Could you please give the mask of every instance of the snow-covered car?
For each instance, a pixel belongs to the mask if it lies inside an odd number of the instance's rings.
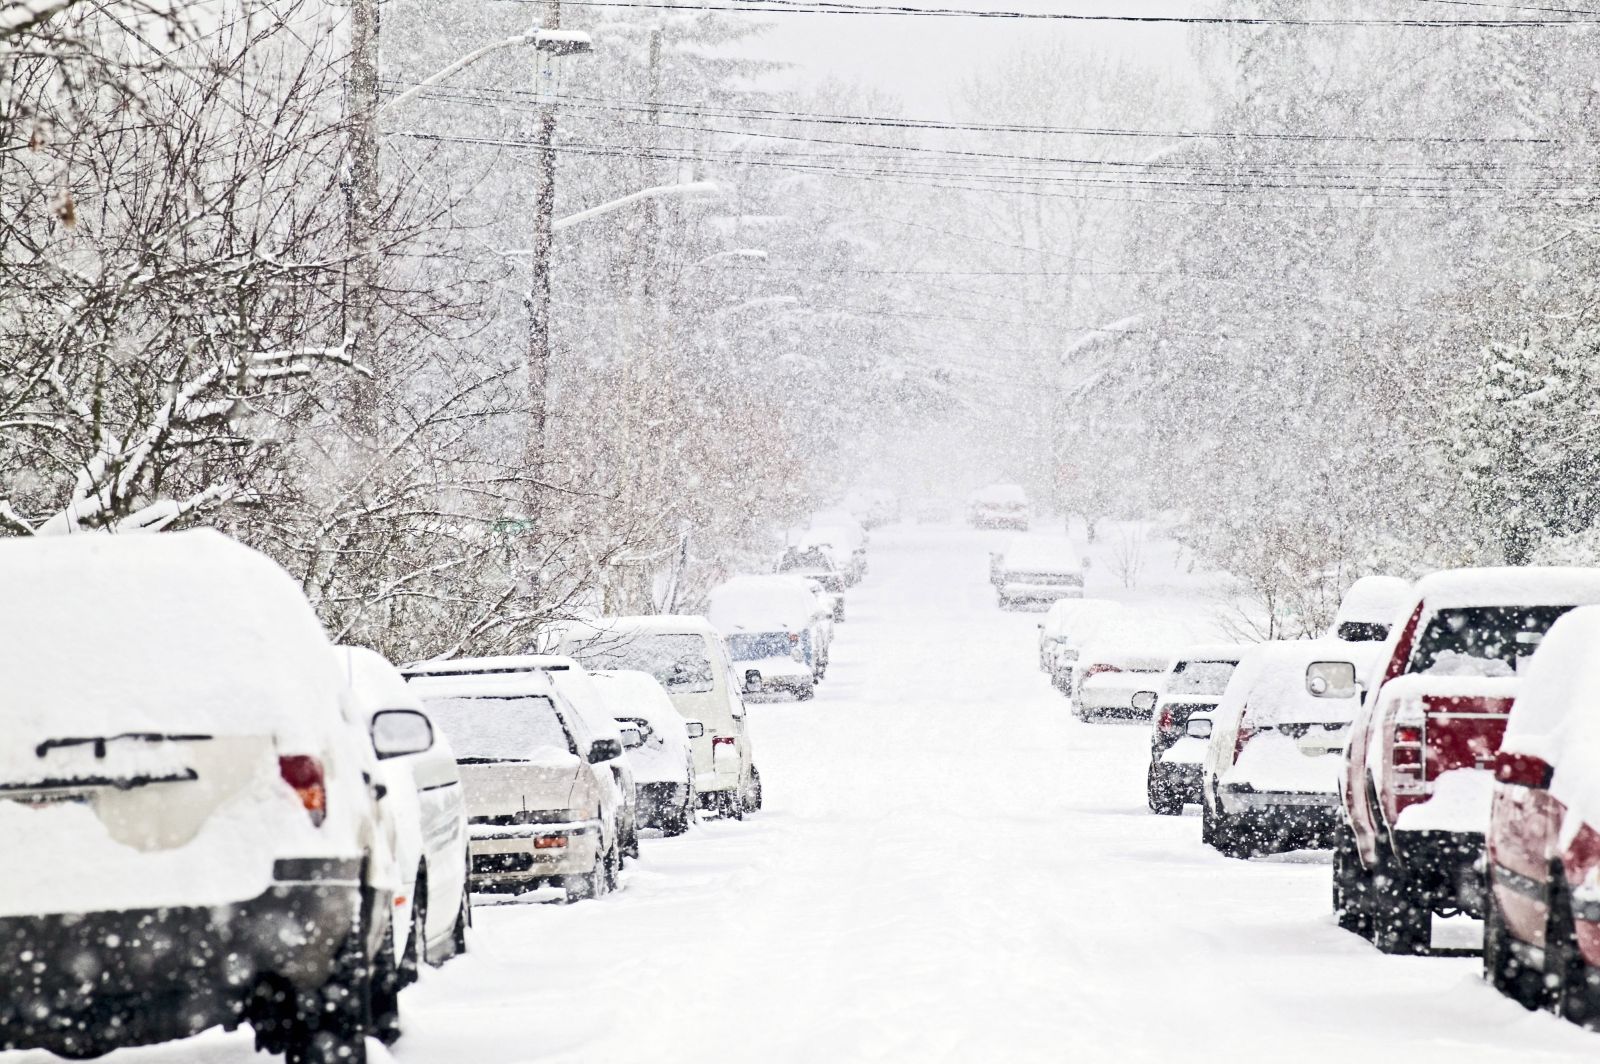
[[[878,488],[861,488],[853,491],[845,498],[843,508],[849,511],[861,524],[868,531],[900,519],[900,501],[896,494],[886,489]]]
[[[641,823],[671,836],[682,835],[693,822],[698,803],[694,782],[694,757],[690,739],[701,737],[705,729],[700,721],[685,721],[660,683],[651,675],[642,671],[608,670],[590,674],[617,723],[637,729],[641,742],[624,755],[632,762],[637,787]]]
[[[1360,704],[1362,677],[1380,650],[1378,644],[1325,640],[1296,640],[1265,643],[1236,669],[1222,699],[1209,715],[1215,722],[1202,772],[1202,839],[1226,855],[1245,857],[1294,849],[1331,846],[1339,820],[1337,785],[1350,725]]]
[[[1519,686],[1518,669],[1559,617],[1578,605],[1600,604],[1600,569],[1527,567],[1451,570],[1428,575],[1416,583],[1406,621],[1389,634],[1352,731],[1339,784],[1346,830],[1341,831],[1334,857],[1334,902],[1342,926],[1372,938],[1380,950],[1393,953],[1427,952],[1434,914],[1484,915],[1483,851],[1493,789],[1492,765]]]
[[[869,537],[865,528],[846,510],[820,511],[812,515],[809,527],[796,536],[793,545],[798,548],[823,547],[831,552],[848,584],[858,583],[866,574]]]
[[[802,700],[809,699],[824,668],[819,656],[820,636],[814,597],[798,577],[778,576],[738,576],[717,586],[710,593],[707,617],[728,643],[728,652],[745,692],[753,695],[777,692]]]
[[[788,548],[775,564],[773,573],[798,577],[815,582],[831,596],[830,615],[833,620],[842,622],[845,618],[845,587],[853,581],[836,561],[833,548],[821,543],[802,547],[798,546]]]
[[[403,985],[413,980],[420,963],[438,965],[466,950],[466,931],[470,923],[469,864],[467,818],[460,772],[447,736],[434,727],[415,692],[383,656],[361,647],[336,647],[335,662],[347,680],[354,707],[369,728],[378,762],[378,779],[387,791],[379,809],[395,824],[395,854],[400,886],[395,899],[394,943]]]
[[[1529,1008],[1548,1006],[1568,1020],[1593,1028],[1600,1027],[1600,804],[1600,716],[1594,712],[1600,695],[1600,607],[1585,605],[1558,619],[1520,673],[1519,687],[1494,764],[1494,785],[1486,842],[1488,889],[1483,955],[1484,975],[1489,984]]]
[[[0,539],[0,578],[8,603],[0,618],[6,661],[0,721],[0,1049],[40,1048],[78,1059],[248,1022],[260,1046],[301,1061],[366,1061],[367,1036],[398,1036],[398,979],[389,938],[395,889],[393,857],[378,813],[377,763],[362,721],[356,720],[327,638],[297,582],[266,557],[211,530],[146,535]]]
[[[1355,642],[1383,642],[1393,627],[1405,620],[1404,612],[1413,602],[1412,583],[1402,578],[1382,575],[1371,575],[1357,579],[1343,596],[1330,633],[1334,638]]]
[[[684,719],[702,722],[704,733],[691,741],[695,757],[695,787],[701,809],[736,818],[760,809],[763,795],[746,718],[742,687],[719,631],[704,617],[673,615],[609,618],[569,629],[563,636],[562,651],[596,670],[626,669],[648,672],[663,686]],[[762,577],[751,579],[776,580],[794,588],[794,578]]]
[[[1054,602],[1038,625],[1038,648],[1040,669],[1047,672],[1051,670],[1055,649],[1066,641],[1067,626],[1075,615],[1083,608],[1083,604],[1102,600],[1075,598],[1063,598]]]
[[[968,522],[972,528],[989,529],[1001,528],[1027,531],[1030,524],[1030,506],[1025,490],[1017,484],[993,484],[977,491],[970,496],[968,506]]]
[[[585,718],[559,688],[541,662],[513,656],[438,661],[408,666],[403,672],[434,723],[450,739],[460,768],[469,819],[472,888],[477,891],[519,893],[546,885],[563,887],[570,902],[596,897],[614,888],[622,860],[621,802],[610,766],[624,757],[621,739],[593,735]]]
[[[1082,599],[1084,591],[1084,570],[1076,550],[1069,542],[1038,537],[1019,537],[1008,548],[999,562],[997,588],[998,602],[1002,609],[1045,608],[1062,599]]]
[[[1059,692],[1071,698],[1078,673],[1078,662],[1085,649],[1103,634],[1125,632],[1131,623],[1133,613],[1120,603],[1106,599],[1078,599],[1072,612],[1058,620],[1058,631],[1049,661],[1052,682]]]
[[[1080,720],[1096,720],[1112,717],[1126,719],[1148,716],[1151,707],[1135,708],[1133,695],[1153,689],[1170,669],[1177,651],[1172,646],[1132,645],[1118,641],[1092,644],[1085,648],[1077,663],[1081,670],[1081,675],[1075,686],[1072,702],[1073,715]]]
[[[1161,815],[1180,815],[1185,804],[1199,804],[1204,745],[1185,740],[1187,723],[1193,713],[1209,711],[1218,704],[1235,670],[1250,648],[1235,645],[1195,646],[1182,650],[1160,685],[1134,694],[1133,707],[1142,712],[1148,708],[1152,720],[1150,758],[1147,770],[1147,800],[1150,810]]]

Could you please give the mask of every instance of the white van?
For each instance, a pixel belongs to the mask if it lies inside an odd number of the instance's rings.
[[[637,670],[656,676],[685,720],[702,722],[704,735],[691,740],[695,758],[695,786],[702,808],[736,818],[761,807],[761,785],[748,730],[742,689],[719,633],[706,618],[693,616],[665,615],[605,618],[569,627],[561,633],[560,652],[595,670]]]
[[[474,890],[520,892],[544,885],[563,886],[570,902],[595,897],[614,887],[622,853],[618,797],[608,764],[624,757],[620,741],[593,735],[585,720],[540,666],[521,656],[448,660],[409,666],[403,672],[435,724],[448,736],[460,765],[469,822],[472,885]]]

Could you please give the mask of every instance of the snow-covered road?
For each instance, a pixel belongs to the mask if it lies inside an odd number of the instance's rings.
[[[752,715],[768,810],[744,823],[707,823],[682,840],[649,840],[618,893],[593,904],[480,907],[470,955],[424,977],[406,1001],[407,1034],[393,1052],[400,1064],[510,1064],[527,1061],[726,1064],[868,1061],[1502,1061],[1577,1060],[1600,1052],[1600,1037],[1519,1009],[1480,983],[1476,958],[1386,958],[1335,926],[1328,911],[1328,865],[1321,854],[1239,863],[1201,848],[1197,818],[1155,818],[1143,806],[1144,727],[1077,724],[1036,666],[1035,615],[999,613],[986,580],[985,539],[962,529],[901,526],[876,533],[869,579],[850,594],[850,622],[839,629],[828,680],[813,703],[757,706]],[[116,1062],[249,1061],[249,1036],[211,1034],[188,1043],[116,1055]]]

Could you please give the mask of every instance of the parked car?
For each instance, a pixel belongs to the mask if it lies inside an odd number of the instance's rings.
[[[861,524],[868,531],[899,520],[901,507],[899,497],[894,493],[882,488],[861,488],[851,492],[844,501],[844,506]]]
[[[706,617],[665,615],[646,617],[609,618],[567,631],[560,649],[593,669],[632,669],[651,673],[662,685],[685,720],[701,721],[705,732],[690,741],[695,755],[695,790],[702,809],[738,819],[762,807],[761,782],[748,729],[741,684],[720,634]],[[765,577],[758,579],[794,582],[785,578]]]
[[[380,818],[372,742],[353,714],[327,638],[297,582],[268,558],[215,532],[202,530],[147,535],[0,539],[0,578],[8,603],[0,618],[6,665],[0,709],[0,849],[6,869],[0,895],[0,1050],[38,1048],[79,1059],[196,1034],[207,1027],[252,1025],[259,1046],[304,1062],[365,1062],[368,1036],[398,1036],[398,978],[389,941],[395,884],[394,860]]]
[[[1360,578],[1345,593],[1330,633],[1334,638],[1356,642],[1381,642],[1386,639],[1393,626],[1404,621],[1404,611],[1413,604],[1411,582],[1398,577],[1373,575]]]
[[[809,528],[799,533],[792,545],[801,549],[820,546],[829,550],[845,576],[848,585],[854,585],[865,577],[868,568],[867,549],[870,541],[866,529],[846,510],[821,511],[812,515]]]
[[[815,599],[800,580],[786,576],[739,576],[723,583],[710,592],[707,617],[724,639],[744,692],[751,695],[786,694],[798,700],[809,700],[825,668],[819,656],[820,636]]]
[[[775,574],[794,576],[815,582],[830,596],[829,611],[832,620],[842,622],[845,618],[845,587],[852,582],[836,561],[832,547],[819,544],[805,547],[789,547],[774,566]]]
[[[451,741],[461,772],[469,818],[472,890],[519,893],[547,885],[563,888],[570,903],[597,897],[615,888],[623,854],[622,802],[611,767],[625,755],[619,738],[596,736],[540,659],[507,656],[443,660],[408,666],[403,671],[432,719]]]
[[[1354,724],[1339,783],[1345,821],[1334,857],[1334,903],[1343,926],[1368,936],[1385,952],[1418,953],[1429,950],[1432,914],[1461,912],[1480,918],[1485,914],[1482,860],[1493,786],[1491,769],[1519,683],[1517,671],[1558,617],[1578,605],[1600,603],[1600,569],[1507,568],[1445,571],[1424,578],[1416,585],[1407,621],[1384,643],[1382,666]]]
[[[698,721],[685,721],[660,683],[649,673],[627,670],[607,670],[590,673],[618,724],[636,729],[641,741],[624,755],[633,763],[638,788],[640,821],[670,836],[683,835],[694,821],[698,805],[691,740],[704,735],[704,725]]]
[[[1600,1029],[1600,910],[1593,895],[1600,873],[1600,721],[1593,710],[1600,690],[1600,607],[1585,605],[1557,620],[1523,669],[1494,768],[1494,782],[1486,844],[1488,889],[1483,956],[1485,979],[1503,993],[1529,1008],[1549,1007],[1569,1021]]]
[[[1251,650],[1238,645],[1194,646],[1181,652],[1158,688],[1147,689],[1132,696],[1134,710],[1152,715],[1150,758],[1147,770],[1147,801],[1150,809],[1160,815],[1180,815],[1185,804],[1200,804],[1204,743],[1184,742],[1187,723],[1193,713],[1209,711],[1218,704],[1238,664]]]
[[[367,725],[379,763],[377,779],[387,790],[380,807],[396,824],[395,854],[400,884],[394,907],[394,943],[402,985],[412,982],[421,963],[437,965],[467,950],[466,932],[471,920],[467,816],[459,769],[447,736],[433,725],[415,692],[383,656],[361,647],[335,647],[336,664],[346,679],[353,705]]]
[[[1070,698],[1073,694],[1078,673],[1078,662],[1085,648],[1103,633],[1125,633],[1132,624],[1132,612],[1118,602],[1105,599],[1082,599],[1068,617],[1062,619],[1050,662],[1052,681],[1057,690]]]
[[[1050,671],[1055,648],[1066,641],[1066,625],[1081,608],[1083,603],[1098,601],[1079,598],[1058,599],[1050,607],[1045,617],[1038,625],[1038,640],[1039,666],[1042,671]]]
[[[1361,696],[1360,679],[1380,649],[1378,645],[1328,640],[1298,640],[1265,643],[1236,670],[1223,697],[1211,713],[1191,715],[1213,720],[1202,775],[1202,839],[1225,854],[1240,858],[1300,848],[1330,847],[1339,821],[1337,787],[1343,751]]]
[[[1046,608],[1063,599],[1082,599],[1084,590],[1084,570],[1073,546],[1066,541],[1019,537],[1006,551],[998,567],[998,602],[1002,609],[1029,608]]]
[[[1134,706],[1133,696],[1156,685],[1170,668],[1176,652],[1171,646],[1129,644],[1120,641],[1094,643],[1085,648],[1077,663],[1081,671],[1073,696],[1073,716],[1080,720],[1098,720],[1110,717],[1125,719],[1147,717],[1152,708],[1147,705],[1142,710]]]
[[[968,521],[972,528],[983,529],[1003,528],[1027,532],[1030,525],[1030,508],[1026,493],[1021,486],[1013,484],[994,484],[973,493],[968,502]]]

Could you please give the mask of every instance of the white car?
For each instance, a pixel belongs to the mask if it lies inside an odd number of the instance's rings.
[[[742,687],[720,635],[706,618],[675,615],[607,618],[569,627],[563,634],[559,649],[593,669],[628,669],[649,672],[661,683],[683,718],[703,723],[704,735],[691,741],[695,756],[695,787],[702,809],[737,819],[762,807],[762,792],[742,695]]]
[[[297,582],[268,558],[211,530],[139,535],[0,539],[0,577],[8,607],[0,613],[0,642],[6,654],[0,740],[0,1048],[40,1048],[78,1059],[248,1022],[262,1048],[300,1060],[365,1062],[368,1036],[398,1036],[398,978],[388,940],[395,889],[394,860],[379,819],[373,745],[351,707],[330,644]]]
[[[469,819],[472,888],[479,891],[519,893],[546,885],[564,888],[569,903],[597,897],[614,888],[622,861],[621,801],[610,766],[624,757],[620,739],[594,736],[585,719],[539,662],[513,656],[448,660],[408,666],[404,674],[435,724],[449,737],[460,765]]]
[[[1080,557],[1071,543],[1063,540],[1026,537],[1015,540],[1005,551],[999,562],[995,578],[999,604],[1002,609],[1046,609],[1062,599],[1083,599],[1085,576]]]
[[[815,598],[795,576],[738,576],[712,589],[706,616],[727,642],[727,650],[745,693],[753,695],[784,694],[803,701],[813,697],[818,668],[816,648],[819,641]]]
[[[1077,661],[1079,673],[1072,698],[1072,714],[1080,720],[1096,720],[1112,717],[1128,719],[1149,716],[1150,709],[1134,707],[1134,695],[1142,691],[1159,690],[1161,681],[1174,662],[1176,651],[1169,646],[1131,646],[1119,643],[1100,643],[1087,646]]]
[[[693,824],[698,803],[691,740],[704,735],[703,722],[685,721],[660,683],[648,673],[633,670],[595,671],[591,675],[610,712],[619,724],[637,731],[640,742],[627,750],[626,756],[632,764],[637,785],[640,820],[644,825],[660,829],[667,836],[681,835]]]
[[[400,892],[396,895],[394,947],[398,954],[402,984],[411,982],[422,962],[437,965],[466,950],[466,931],[471,921],[467,818],[460,772],[447,736],[432,724],[415,692],[383,656],[361,647],[336,647],[336,663],[346,677],[356,711],[367,723],[379,761],[378,778],[388,792],[379,807],[395,823]]]
[[[803,547],[818,545],[831,548],[837,560],[845,569],[851,584],[857,583],[866,575],[869,538],[867,531],[855,517],[843,508],[813,513],[808,529],[800,534],[795,545]]]
[[[1141,702],[1150,705],[1152,722],[1150,759],[1147,769],[1147,804],[1158,815],[1181,815],[1184,805],[1201,803],[1200,783],[1206,744],[1186,735],[1187,722],[1195,713],[1209,714],[1221,699],[1239,663],[1255,652],[1252,646],[1216,645],[1186,647],[1177,657],[1170,672],[1144,695],[1135,694],[1135,709],[1145,709]]]
[[[971,527],[981,529],[1004,528],[1027,532],[1030,522],[1030,506],[1025,490],[1017,484],[993,484],[973,493],[969,498],[968,509],[968,521]]]
[[[1120,603],[1105,599],[1078,599],[1073,609],[1057,621],[1058,628],[1050,654],[1050,669],[1053,685],[1063,694],[1071,698],[1078,673],[1078,661],[1084,649],[1096,640],[1101,632],[1122,631],[1131,615],[1131,611]]]
[[[1341,816],[1337,787],[1349,730],[1362,698],[1361,678],[1383,646],[1326,639],[1268,642],[1241,662],[1212,714],[1192,714],[1190,722],[1211,720],[1207,753],[1202,768],[1203,840],[1225,854],[1243,857],[1298,848],[1330,846]],[[1191,734],[1207,730],[1202,722]]]

